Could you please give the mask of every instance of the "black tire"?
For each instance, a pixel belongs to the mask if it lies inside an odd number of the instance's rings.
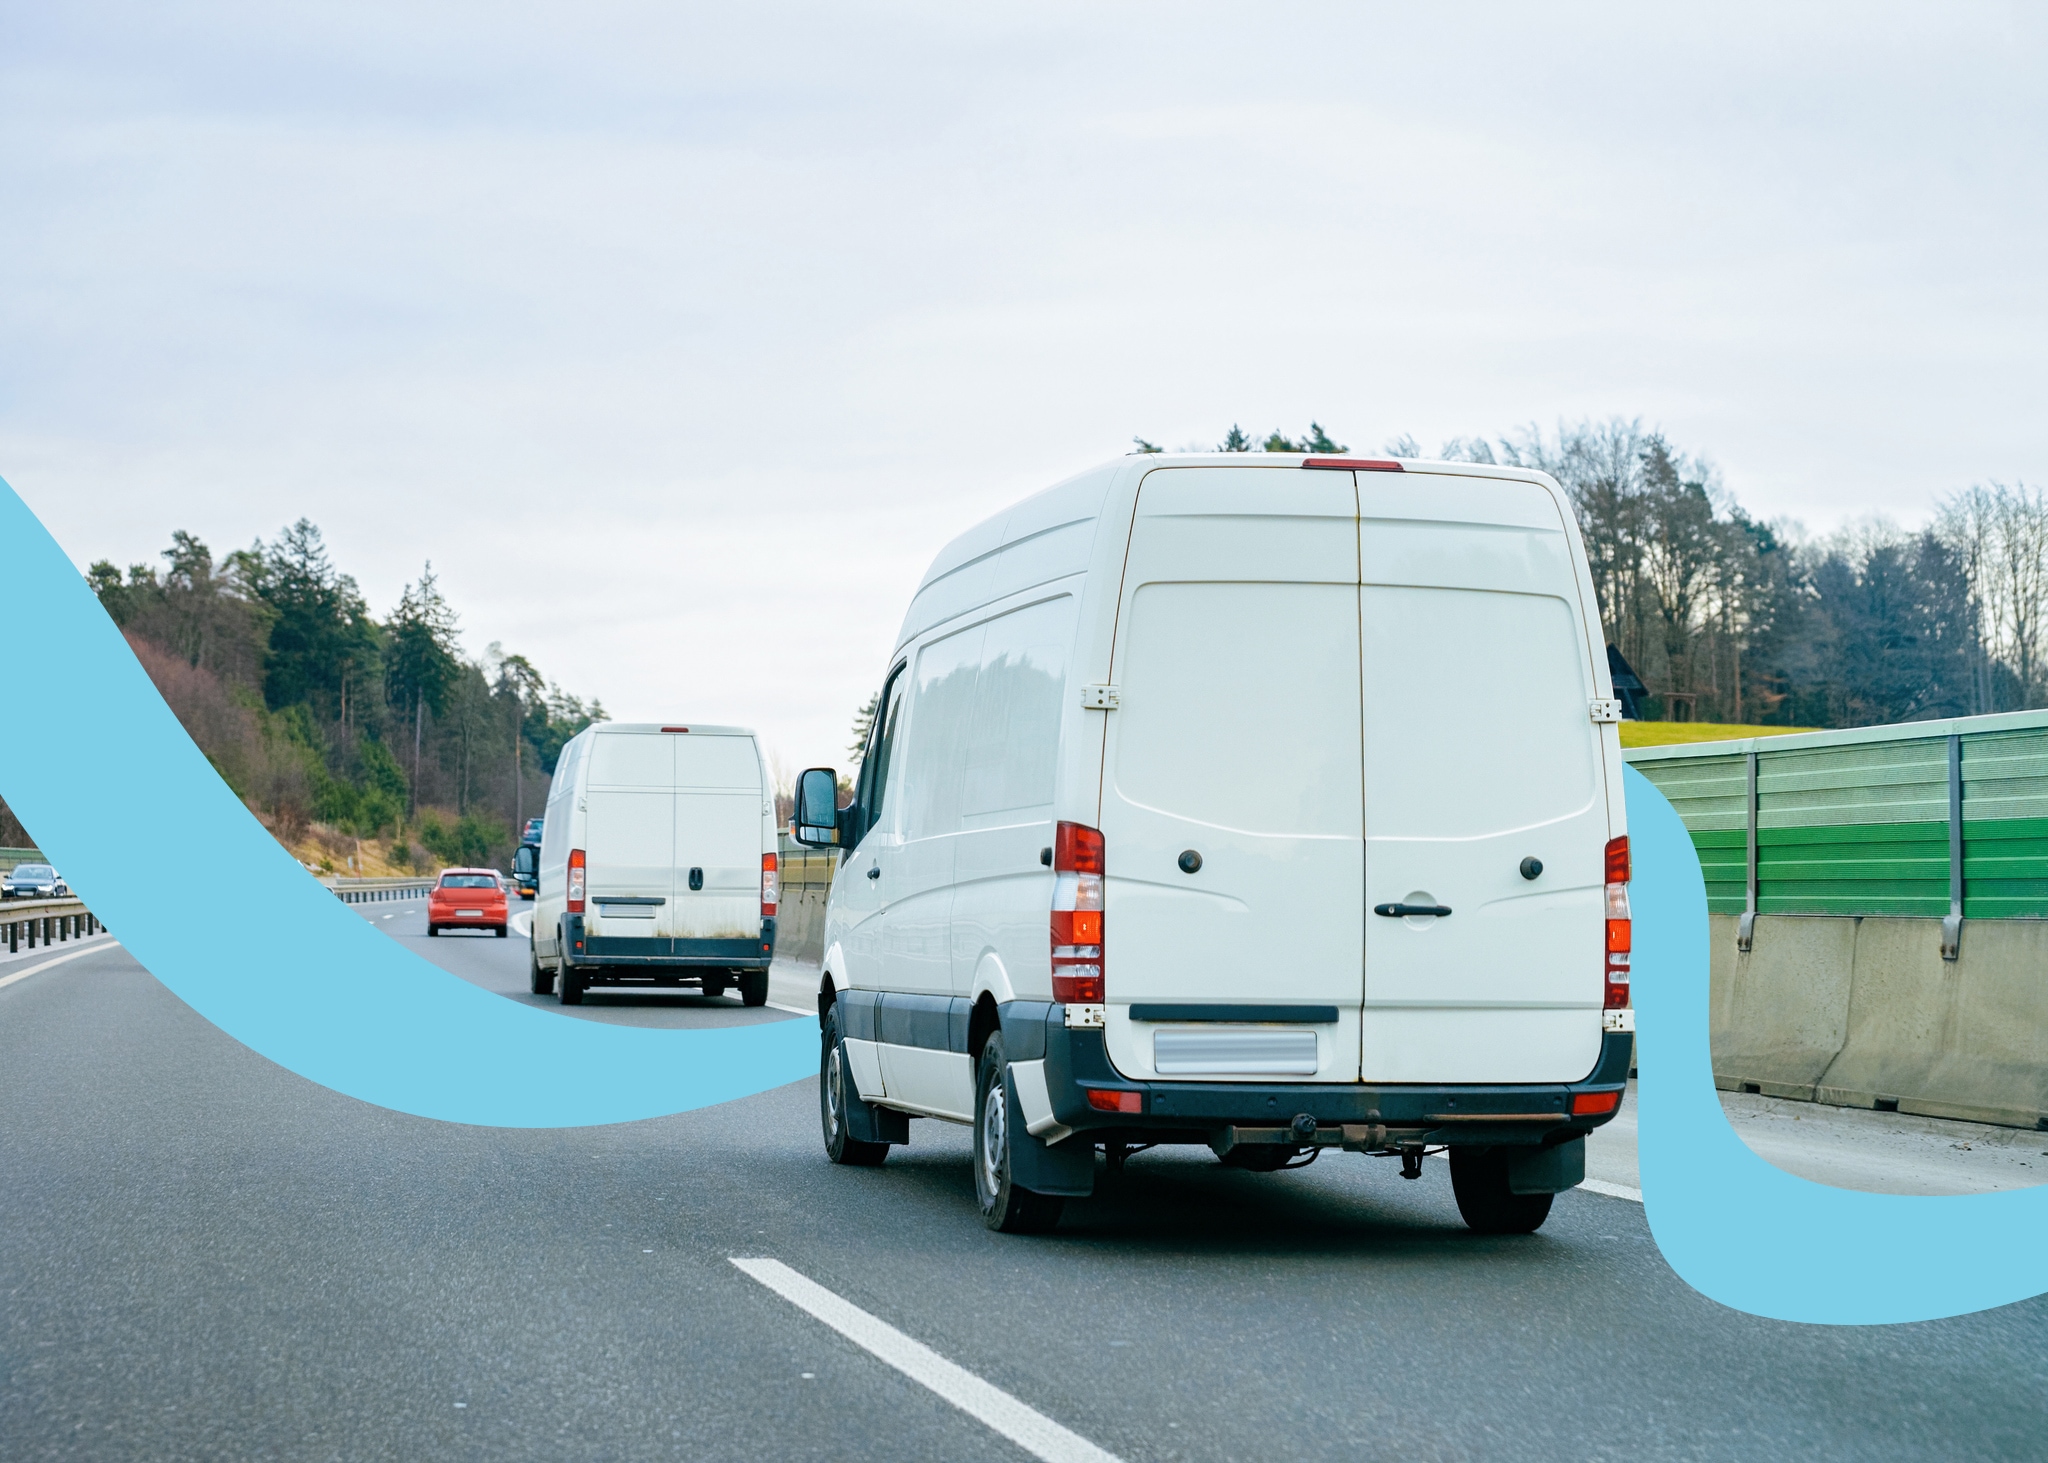
[[[720,998],[726,993],[728,982],[726,976],[705,976],[701,982],[702,993],[709,998]]]
[[[1016,1183],[1013,1176],[1007,1088],[1007,1057],[1001,1032],[991,1033],[981,1052],[977,1073],[973,1163],[977,1198],[986,1226],[995,1231],[1017,1234],[1044,1234],[1056,1226],[1064,1205],[1063,1197],[1036,1193]]]
[[[1509,1188],[1508,1166],[1511,1150],[1500,1148],[1453,1147],[1449,1154],[1452,1183],[1459,1212],[1470,1229],[1483,1234],[1531,1234],[1547,1220],[1554,1194],[1513,1194]]]
[[[845,1118],[851,1103],[859,1100],[847,1069],[836,1002],[825,1014],[821,1034],[820,1107],[821,1128],[828,1159],[840,1165],[871,1167],[884,1163],[890,1145],[851,1138]]]
[[[495,928],[495,933],[498,938],[508,938],[508,926],[501,924]]]
[[[536,996],[550,994],[554,988],[554,974],[540,964],[535,950],[530,945],[530,992]]]
[[[565,966],[560,973],[558,985],[558,998],[564,1006],[583,1004],[586,987],[585,978],[571,967]]]
[[[738,984],[743,1004],[747,1007],[761,1007],[766,1005],[769,992],[769,973],[764,971],[744,971],[739,974]]]
[[[427,931],[428,937],[438,937],[440,933],[440,928],[437,924],[429,923]]]
[[[1268,1173],[1280,1170],[1299,1156],[1301,1150],[1284,1144],[1237,1144],[1219,1159],[1224,1165],[1248,1172]]]

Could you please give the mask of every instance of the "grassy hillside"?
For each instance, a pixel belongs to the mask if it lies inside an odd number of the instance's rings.
[[[1781,735],[1813,730],[1817,728],[1690,722],[1649,722],[1632,720],[1620,722],[1620,743],[1624,749]]]

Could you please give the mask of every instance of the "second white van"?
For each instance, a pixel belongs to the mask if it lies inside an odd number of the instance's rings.
[[[777,840],[772,791],[754,734],[745,728],[682,723],[598,724],[571,738],[558,757],[543,824],[530,952],[531,990],[538,995],[556,989],[563,1004],[576,1004],[595,986],[694,986],[715,997],[736,985],[746,1006],[766,1004],[778,897]]]
[[[1463,1218],[1484,1232],[1529,1232],[1583,1175],[1584,1136],[1618,1110],[1630,1057],[1628,866],[1618,739],[1594,593],[1571,509],[1557,483],[1538,473],[1475,465],[1264,455],[1129,457],[1037,494],[964,534],[940,554],[910,602],[848,809],[836,808],[832,768],[801,775],[793,836],[844,852],[829,901],[819,992],[821,1120],[827,1152],[837,1163],[878,1164],[916,1116],[971,1124],[982,1214],[998,1230],[1043,1230],[1094,1184],[1097,1165],[1155,1143],[1206,1144],[1224,1163],[1261,1172],[1302,1165],[1330,1148],[1396,1158],[1409,1178],[1444,1151]]]

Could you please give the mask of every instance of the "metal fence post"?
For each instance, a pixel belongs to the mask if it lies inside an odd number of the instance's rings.
[[[1960,734],[1951,733],[1948,738],[1947,778],[1948,788],[1949,898],[1950,910],[1942,922],[1941,955],[1944,962],[1958,961],[1964,904],[1964,844],[1962,766],[1962,740]]]
[[[1737,948],[1742,954],[1752,951],[1758,896],[1758,752],[1752,749],[1746,755],[1746,842],[1745,909],[1738,921]]]

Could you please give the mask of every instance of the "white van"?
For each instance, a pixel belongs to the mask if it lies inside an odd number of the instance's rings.
[[[765,1005],[774,941],[778,880],[773,794],[753,732],[745,728],[691,724],[598,724],[570,739],[558,759],[546,807],[531,942],[531,990],[540,995],[558,987],[563,1004],[578,1004],[593,985],[696,986],[715,997],[736,983],[746,1006]]]
[[[973,1124],[979,1201],[992,1228],[1035,1231],[1055,1223],[1063,1197],[1091,1193],[1099,1148],[1113,1166],[1140,1144],[1207,1143],[1225,1163],[1262,1171],[1303,1164],[1326,1147],[1397,1157],[1414,1178],[1426,1153],[1447,1148],[1460,1212],[1478,1230],[1527,1233],[1583,1174],[1584,1135],[1617,1110],[1630,1056],[1628,876],[1618,739],[1594,593],[1571,509],[1556,482],[1536,472],[1462,464],[1266,455],[1132,456],[1044,491],[962,535],[939,556],[913,599],[889,664],[852,806],[835,810],[830,768],[800,778],[795,838],[845,850],[828,905],[821,987],[821,1111],[827,1151],[839,1163],[877,1164],[917,1115]]]

